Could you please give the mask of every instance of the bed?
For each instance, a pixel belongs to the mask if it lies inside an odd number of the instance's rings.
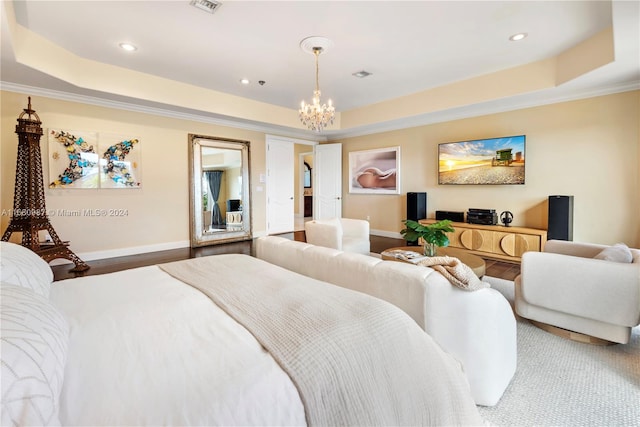
[[[249,256],[236,254],[219,255],[54,282],[49,266],[27,248],[2,241],[0,260],[2,319],[2,425],[470,425],[482,424],[460,364],[443,350],[402,311],[381,300],[297,274]]]

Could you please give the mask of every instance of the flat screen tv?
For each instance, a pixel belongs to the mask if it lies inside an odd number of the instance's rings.
[[[521,185],[525,183],[525,135],[513,136],[444,143],[438,145],[438,184],[452,184],[475,185],[480,184],[499,185],[510,184]]]

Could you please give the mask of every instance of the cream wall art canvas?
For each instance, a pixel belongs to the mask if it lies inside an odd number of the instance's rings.
[[[349,152],[349,193],[374,194],[400,194],[400,146],[395,147]]]

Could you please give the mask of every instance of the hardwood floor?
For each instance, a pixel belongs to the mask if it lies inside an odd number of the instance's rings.
[[[92,268],[82,273],[74,273],[69,271],[73,266],[69,264],[53,266],[54,280],[61,280],[75,277],[102,274],[133,268],[197,257],[228,253],[240,253],[255,256],[255,250],[253,241],[244,241],[196,248],[184,248],[92,261],[86,263]],[[519,274],[520,270],[519,264],[486,259],[486,274],[489,276],[512,280]],[[405,240],[371,235],[371,252],[380,253],[390,247],[405,246]],[[294,231],[296,232],[281,234],[280,236],[298,241],[305,241],[304,231]]]
[[[92,268],[84,272],[76,273],[69,271],[74,266],[70,264],[52,266],[55,281],[60,280],[77,277],[109,273],[132,268],[140,267],[198,257],[228,253],[236,253],[254,255],[253,246],[252,241],[243,241],[217,245],[208,246],[199,248],[184,248],[162,251],[99,260],[89,261],[85,262]]]

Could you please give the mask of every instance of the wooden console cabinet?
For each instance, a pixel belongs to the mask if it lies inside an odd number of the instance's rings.
[[[547,239],[547,230],[518,227],[506,227],[499,225],[486,225],[452,222],[452,226],[455,231],[447,234],[450,240],[449,246],[457,248],[465,249],[474,254],[484,257],[516,262],[520,262],[522,254],[527,251],[542,251]],[[423,219],[418,222],[425,224],[435,223],[436,219]]]

